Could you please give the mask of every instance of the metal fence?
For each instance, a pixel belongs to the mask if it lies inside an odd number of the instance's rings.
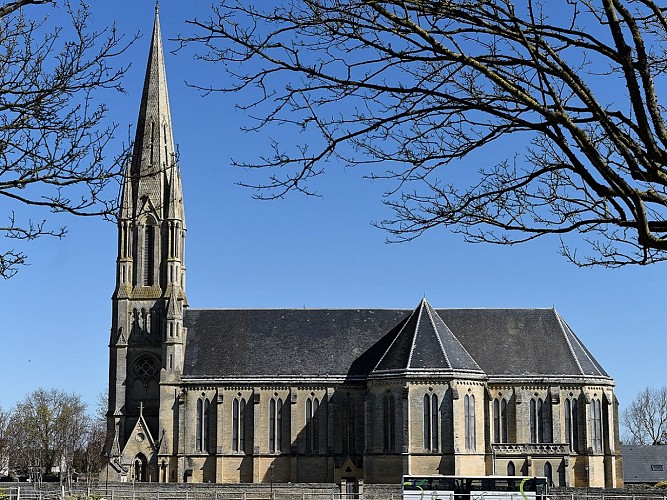
[[[34,489],[33,487],[13,486],[7,487],[0,487],[0,500],[13,500],[28,499],[51,500],[62,500],[65,495],[65,489],[44,491]]]
[[[110,487],[107,491],[101,490],[76,488],[68,489],[64,488],[44,490],[30,487],[9,487],[0,489],[0,500],[362,500],[360,495],[343,494],[303,493],[273,492],[231,491],[207,489],[203,490],[196,489],[150,490],[145,489],[135,490],[126,488]]]
[[[314,493],[274,490],[253,491],[252,489],[244,490],[240,489],[195,488],[174,487],[153,489],[144,487],[136,488],[129,485],[90,488],[78,486],[70,488],[63,487],[39,488],[33,485],[0,487],[0,500],[401,500],[401,494],[376,494]],[[667,500],[667,494],[657,494],[649,490],[636,493],[621,494],[614,492],[576,490],[568,493],[554,492],[548,495],[548,500]],[[483,495],[473,494],[468,500],[483,500]],[[521,494],[517,494],[515,498],[507,497],[508,500],[522,500]],[[438,496],[437,500],[455,500],[444,496]],[[458,494],[456,500],[461,500]]]
[[[164,488],[153,490],[144,488],[138,489],[114,486],[107,489],[97,489],[74,487],[70,489],[64,487],[43,489],[30,486],[12,486],[4,488],[0,486],[0,500],[362,500],[361,495],[345,494],[276,492],[234,491],[216,490],[212,488],[202,489]]]

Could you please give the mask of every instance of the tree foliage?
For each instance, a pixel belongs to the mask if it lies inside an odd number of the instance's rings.
[[[639,393],[622,415],[622,422],[629,434],[623,439],[626,444],[655,445],[662,445],[667,444],[667,387],[651,388],[647,387]]]
[[[67,473],[75,469],[79,471],[92,472],[99,471],[105,428],[99,417],[88,415],[85,404],[79,395],[55,389],[48,390],[39,389],[24,397],[8,415],[4,436],[7,461],[11,469],[21,474],[29,474],[37,481],[43,474],[53,472],[55,467],[65,473],[60,478],[70,477]],[[2,454],[2,412],[0,412],[0,457]]]
[[[120,171],[120,165],[109,153],[109,144],[115,132],[115,125],[107,125],[105,118],[107,108],[103,91],[122,91],[121,80],[126,68],[113,68],[113,60],[128,46],[112,27],[99,32],[90,29],[91,14],[88,6],[83,3],[75,7],[68,2],[60,2],[57,7],[55,0],[18,0],[0,3],[0,198],[2,210],[0,234],[15,240],[31,240],[45,235],[63,237],[67,228],[49,226],[42,214],[49,211],[78,215],[112,215],[115,210],[116,190],[108,201],[103,190]],[[17,247],[0,250],[0,277],[12,277],[26,261],[27,256],[23,250]],[[55,8],[60,10],[66,24],[57,27],[52,20]],[[38,4],[52,4],[41,8],[34,8]]]
[[[242,166],[269,169],[265,181],[254,185],[260,198],[277,198],[293,190],[312,194],[310,182],[332,162],[366,166],[369,177],[390,180],[386,201],[394,216],[379,223],[394,241],[410,240],[435,227],[443,225],[471,241],[510,245],[550,234],[561,238],[561,252],[575,264],[616,266],[651,263],[667,259],[667,132],[664,87],[667,67],[667,10],[654,0],[575,0],[551,2],[527,0],[283,0],[270,4],[244,0],[224,0],[213,6],[210,18],[190,20],[194,32],[181,38],[183,44],[198,45],[201,60],[224,64],[228,73],[221,82],[196,82],[205,91],[243,92],[252,130],[294,129],[294,143],[272,142],[266,155]]]

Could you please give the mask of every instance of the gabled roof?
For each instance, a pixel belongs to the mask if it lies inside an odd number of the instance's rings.
[[[183,371],[183,379],[261,380],[283,378],[331,379],[335,378],[362,379],[381,370],[389,370],[402,366],[406,369],[444,369],[475,370],[475,365],[491,379],[506,379],[516,377],[551,378],[559,380],[589,378],[612,380],[561,319],[554,309],[433,309],[425,302],[417,311],[376,309],[336,309],[184,310],[184,325],[188,328]]]
[[[143,415],[143,411],[140,411],[139,417],[136,422],[127,440],[124,448],[121,454],[125,454],[126,448],[131,448],[135,450],[131,455],[135,455],[138,447],[146,451],[148,457],[149,453],[156,449],[157,444]]]
[[[623,462],[623,467],[624,483],[628,484],[635,483],[654,484],[661,481],[667,481],[667,446],[653,445],[621,445],[621,451]]]
[[[388,374],[406,375],[410,373],[425,372],[451,373],[456,372],[471,372],[483,374],[479,366],[465,349],[424,297],[402,327],[371,373],[375,375]]]

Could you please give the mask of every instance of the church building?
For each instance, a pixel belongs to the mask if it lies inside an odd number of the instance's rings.
[[[186,292],[186,224],[180,172],[173,137],[158,11],[154,25],[132,157],[128,162],[118,221],[117,281],[113,295],[110,346],[108,431],[105,477],[119,481],[248,483],[277,482],[337,483],[348,492],[362,484],[400,484],[402,474],[513,475],[545,476],[556,486],[618,487],[622,485],[618,407],[611,378],[555,309],[436,309],[425,299],[415,298],[416,307],[404,309],[198,309],[189,307]]]

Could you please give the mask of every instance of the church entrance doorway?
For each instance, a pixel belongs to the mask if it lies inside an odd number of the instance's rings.
[[[351,500],[358,498],[358,484],[356,478],[352,477],[343,478],[344,488],[343,490],[344,494],[344,498]]]
[[[142,453],[140,453],[135,456],[134,462],[133,475],[133,480],[136,482],[147,482],[147,461],[146,456]]]

